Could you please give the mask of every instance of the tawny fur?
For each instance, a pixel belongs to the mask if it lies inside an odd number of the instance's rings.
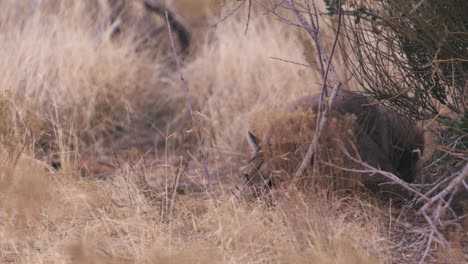
[[[330,112],[328,125],[320,138],[318,154],[321,160],[337,166],[319,165],[321,178],[328,184],[332,184],[332,189],[349,189],[358,186],[363,186],[373,190],[397,191],[395,187],[382,188],[380,184],[389,181],[381,175],[373,175],[350,173],[341,170],[336,167],[361,169],[362,165],[347,157],[346,153],[374,167],[393,173],[405,181],[412,182],[417,173],[418,162],[423,150],[424,142],[422,130],[413,122],[409,119],[400,117],[394,112],[380,105],[375,104],[367,97],[357,93],[342,90],[338,92]],[[315,135],[315,131],[320,95],[305,96],[283,109],[266,118],[263,125],[254,124],[258,138],[250,131],[248,138],[253,151],[249,164],[240,170],[249,185],[257,187],[266,185],[273,186],[290,178],[297,169],[309,145]]]

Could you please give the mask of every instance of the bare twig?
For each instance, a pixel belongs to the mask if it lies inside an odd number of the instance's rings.
[[[453,178],[457,177],[457,175],[453,175],[442,179],[438,182],[435,182],[435,183],[431,189],[425,193],[426,196],[430,196],[432,193],[437,191],[440,187],[448,182],[450,182]],[[420,198],[415,202],[420,202],[421,199]]]
[[[324,114],[320,120],[320,124],[318,124],[313,142],[310,144],[307,152],[300,166],[296,172],[295,175],[296,177],[300,177],[305,169],[312,159],[313,154],[316,153],[318,141],[321,134],[326,125],[329,113],[330,113],[332,105],[333,105],[334,98],[335,98],[339,88],[341,85],[341,83],[337,82],[334,87],[332,91],[327,109],[326,109]],[[312,182],[315,180],[313,176]]]
[[[427,247],[431,247],[433,241],[435,237],[437,242],[447,245],[448,241],[440,231],[439,228],[448,224],[451,220],[443,220],[444,215],[446,210],[451,210],[450,205],[456,195],[458,188],[463,188],[468,174],[468,162],[461,171],[436,184],[433,188],[425,193],[421,192],[417,184],[408,184],[392,173],[375,168],[368,164],[354,157],[347,151],[342,142],[338,142],[341,149],[345,155],[353,161],[363,166],[365,169],[353,169],[341,167],[331,163],[323,161],[320,161],[329,166],[341,169],[345,171],[368,174],[373,175],[378,174],[383,176],[390,180],[392,184],[396,184],[419,196],[418,202],[424,198],[425,202],[420,211],[428,224],[428,230],[423,232],[430,232]],[[426,248],[422,261],[426,258],[430,248]],[[433,193],[441,188],[443,188],[434,195],[430,196]],[[452,211],[454,218],[458,216]],[[441,187],[446,183],[446,187]]]
[[[317,70],[321,70],[320,68],[310,65],[296,62],[283,59],[274,57],[269,57],[272,59],[281,61],[297,65],[302,66],[309,68],[315,69]]]
[[[423,208],[427,209],[428,206],[438,200],[443,198],[446,195],[455,189],[456,187],[461,185],[467,176],[468,174],[468,163],[467,163],[457,177],[452,180],[451,181],[447,187],[446,187],[440,192],[428,201],[423,207]]]
[[[320,115],[322,107],[322,103],[327,94],[327,88],[328,74],[332,66],[332,60],[338,40],[341,26],[341,14],[339,12],[338,25],[331,51],[329,57],[321,47],[317,34],[319,29],[318,21],[314,23],[313,17],[310,13],[310,7],[308,6],[311,22],[313,24],[309,24],[299,11],[296,9],[294,1],[290,1],[286,0],[286,1],[290,8],[296,12],[296,15],[301,22],[303,26],[309,33],[315,42],[320,59],[320,64],[322,71],[322,83],[321,94],[318,108],[319,108],[317,119],[316,129],[315,136],[312,143],[311,143],[305,156],[300,166],[296,172],[296,177],[299,177],[303,172],[312,159],[313,156],[314,160],[312,179],[312,184],[314,184],[317,167],[317,161],[318,155],[312,155],[317,152],[317,147],[319,138],[327,123],[328,116],[333,105],[333,100],[336,95],[341,85],[335,75],[335,83],[328,106],[323,116]],[[322,59],[325,59],[326,63],[326,68],[323,67]],[[315,14],[317,17],[317,11],[314,5]],[[340,11],[341,9],[341,2],[339,1]]]
[[[168,212],[172,212],[174,205],[175,199],[180,182],[181,176],[188,166],[189,160],[188,158],[181,157],[180,163],[172,188],[172,193],[170,207],[170,211]]]
[[[423,257],[422,255],[420,262],[419,260],[419,264],[423,264],[424,262],[424,261],[428,255],[429,252],[432,244],[434,233],[432,230],[431,232],[428,239],[425,251],[424,250]]]
[[[410,11],[408,15],[412,15],[426,0],[421,0],[418,4],[417,3],[411,11]]]
[[[468,162],[462,170],[445,188],[430,199],[422,206],[420,210],[422,214],[430,225],[433,231],[441,243],[445,244],[449,243],[439,231],[437,227],[442,222],[440,218],[448,207],[450,202],[445,201],[445,196],[451,193],[454,195],[458,187],[462,185],[464,181],[468,174]],[[437,206],[430,216],[428,212],[430,206],[437,203]]]
[[[252,0],[247,0],[249,1],[248,12],[247,20],[246,24],[246,28],[244,34],[246,35],[248,31],[250,21],[251,15]]]
[[[190,93],[186,81],[183,76],[181,62],[176,50],[172,34],[171,24],[169,20],[169,14],[165,0],[163,2],[165,11],[166,23],[168,30],[171,45],[173,53],[175,58],[180,79],[181,79],[182,87],[184,91],[187,105],[192,122],[192,127],[197,128],[195,132],[197,139],[198,149],[201,159],[202,166],[204,171],[205,181],[207,182],[209,178],[209,172],[207,162],[204,154],[202,148],[202,139],[201,130],[198,126],[198,123],[195,118],[192,105],[190,98]]]
[[[363,173],[371,175],[377,175],[375,174],[381,175],[385,177],[394,183],[397,184],[420,197],[425,197],[425,195],[415,188],[401,179],[393,173],[381,170],[370,165],[361,160],[356,158],[352,156],[344,146],[342,142],[337,142],[340,148],[347,157],[358,164],[362,165],[365,169],[353,169],[341,167],[324,161],[320,161],[327,165],[347,171],[352,172]]]
[[[305,29],[306,31],[316,43],[317,52],[323,61],[327,62],[331,61],[326,51],[323,47],[318,38],[319,27],[318,22],[315,26],[309,23],[299,10],[295,7],[296,3],[294,0],[284,0],[284,1],[296,15],[301,24],[301,28]],[[335,83],[336,82],[339,81],[334,67],[331,65],[326,67],[332,72]],[[339,24],[341,24],[341,12],[339,15]],[[341,7],[341,0],[339,4]],[[315,8],[313,9],[317,12]],[[315,14],[316,16],[319,14]],[[338,34],[335,35],[338,36]]]
[[[243,6],[246,1],[247,0],[241,0],[242,2],[230,12],[224,17],[223,18],[212,25],[211,26],[211,27],[215,27],[219,24],[223,22],[230,17],[238,10]]]

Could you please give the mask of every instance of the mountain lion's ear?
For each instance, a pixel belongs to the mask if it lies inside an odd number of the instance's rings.
[[[258,138],[250,131],[248,131],[247,135],[247,139],[250,147],[251,147],[253,153],[256,153],[260,151],[260,142],[259,138]]]

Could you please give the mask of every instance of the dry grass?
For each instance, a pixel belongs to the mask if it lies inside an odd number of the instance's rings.
[[[385,262],[389,254],[383,250],[380,234],[381,226],[378,213],[374,212],[371,205],[358,200],[312,199],[297,195],[281,200],[274,209],[262,203],[233,203],[224,197],[215,200],[182,196],[175,205],[172,214],[162,215],[160,206],[148,203],[132,182],[133,173],[126,173],[115,177],[125,177],[126,185],[114,186],[100,182],[78,180],[71,175],[47,173],[43,165],[23,159],[13,172],[2,171],[1,199],[2,219],[0,234],[2,238],[0,258],[2,262],[34,263],[51,261],[55,263],[71,262],[76,263],[258,263],[266,261],[280,263],[366,263]]]
[[[173,205],[169,204],[163,187],[153,201],[144,196],[139,183],[143,171],[136,164],[144,160],[138,155],[128,164],[113,157],[113,152],[136,146],[155,153],[152,161],[162,167],[152,176],[169,180],[175,173],[166,166],[177,164],[177,154],[184,151],[174,139],[185,132],[188,122],[183,94],[167,53],[157,50],[135,53],[135,35],[128,33],[113,41],[105,1],[20,1],[0,1],[0,93],[0,263],[391,263],[393,258],[386,227],[389,220],[377,205],[367,199],[321,195],[310,196],[299,193],[292,187],[280,194],[275,207],[263,201],[233,200],[228,185],[216,199],[204,194],[177,196]],[[296,30],[258,12],[254,12],[245,36],[245,13],[236,14],[215,27],[198,29],[196,48],[184,63],[183,72],[187,80],[192,100],[209,135],[209,151],[222,159],[210,157],[210,169],[235,178],[237,173],[222,171],[227,168],[236,168],[246,149],[244,137],[252,114],[267,105],[281,105],[301,96],[318,90],[320,79],[316,70],[270,59],[274,57],[305,63],[304,36]],[[110,180],[103,181],[84,179],[75,167],[80,156],[117,160],[119,168]],[[217,1],[198,1],[197,9],[173,0],[180,13],[199,12],[189,19],[194,24],[200,20],[211,23],[219,19],[212,9]],[[49,156],[61,158],[61,170],[55,170],[47,160]]]
[[[288,60],[305,63],[303,58],[304,50],[297,32],[267,16],[253,17],[246,37],[242,29],[245,18],[239,16],[235,16],[218,25],[214,30],[215,38],[211,44],[202,47],[197,58],[186,67],[186,76],[189,81],[189,86],[200,109],[211,119],[213,126],[217,128],[216,137],[220,146],[225,147],[238,145],[239,139],[244,137],[250,114],[264,105],[283,104],[306,94],[318,91],[319,74],[315,70],[271,59],[272,56]]]
[[[30,3],[2,2],[2,10],[6,10],[7,15],[2,17],[0,24],[2,35],[0,71],[0,84],[2,91],[8,91],[18,103],[25,107],[21,110],[33,113],[44,123],[44,135],[38,139],[43,145],[58,151],[55,140],[61,136],[65,144],[75,150],[85,147],[100,145],[113,136],[118,136],[120,131],[128,129],[138,121],[144,125],[167,122],[164,115],[164,111],[171,108],[169,102],[176,100],[177,96],[168,97],[163,88],[169,80],[164,78],[161,61],[165,59],[162,55],[155,60],[146,60],[146,53],[136,54],[133,37],[130,33],[117,43],[111,40],[111,29],[106,14],[110,11],[102,4],[96,6],[95,1],[65,2],[44,1],[44,6],[33,6],[38,1],[28,1]]]

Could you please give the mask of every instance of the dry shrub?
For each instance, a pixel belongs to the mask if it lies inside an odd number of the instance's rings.
[[[465,34],[459,34],[465,30],[467,21],[464,11],[468,6],[466,1],[453,0],[449,1],[412,1],[408,1],[401,4],[384,1],[378,1],[354,3],[346,3],[344,7],[350,15],[344,17],[345,33],[348,43],[356,52],[346,60],[354,76],[361,84],[366,93],[390,106],[396,111],[419,120],[446,121],[454,121],[459,117],[466,115],[466,65],[465,60],[467,56],[465,45],[467,39]]]

